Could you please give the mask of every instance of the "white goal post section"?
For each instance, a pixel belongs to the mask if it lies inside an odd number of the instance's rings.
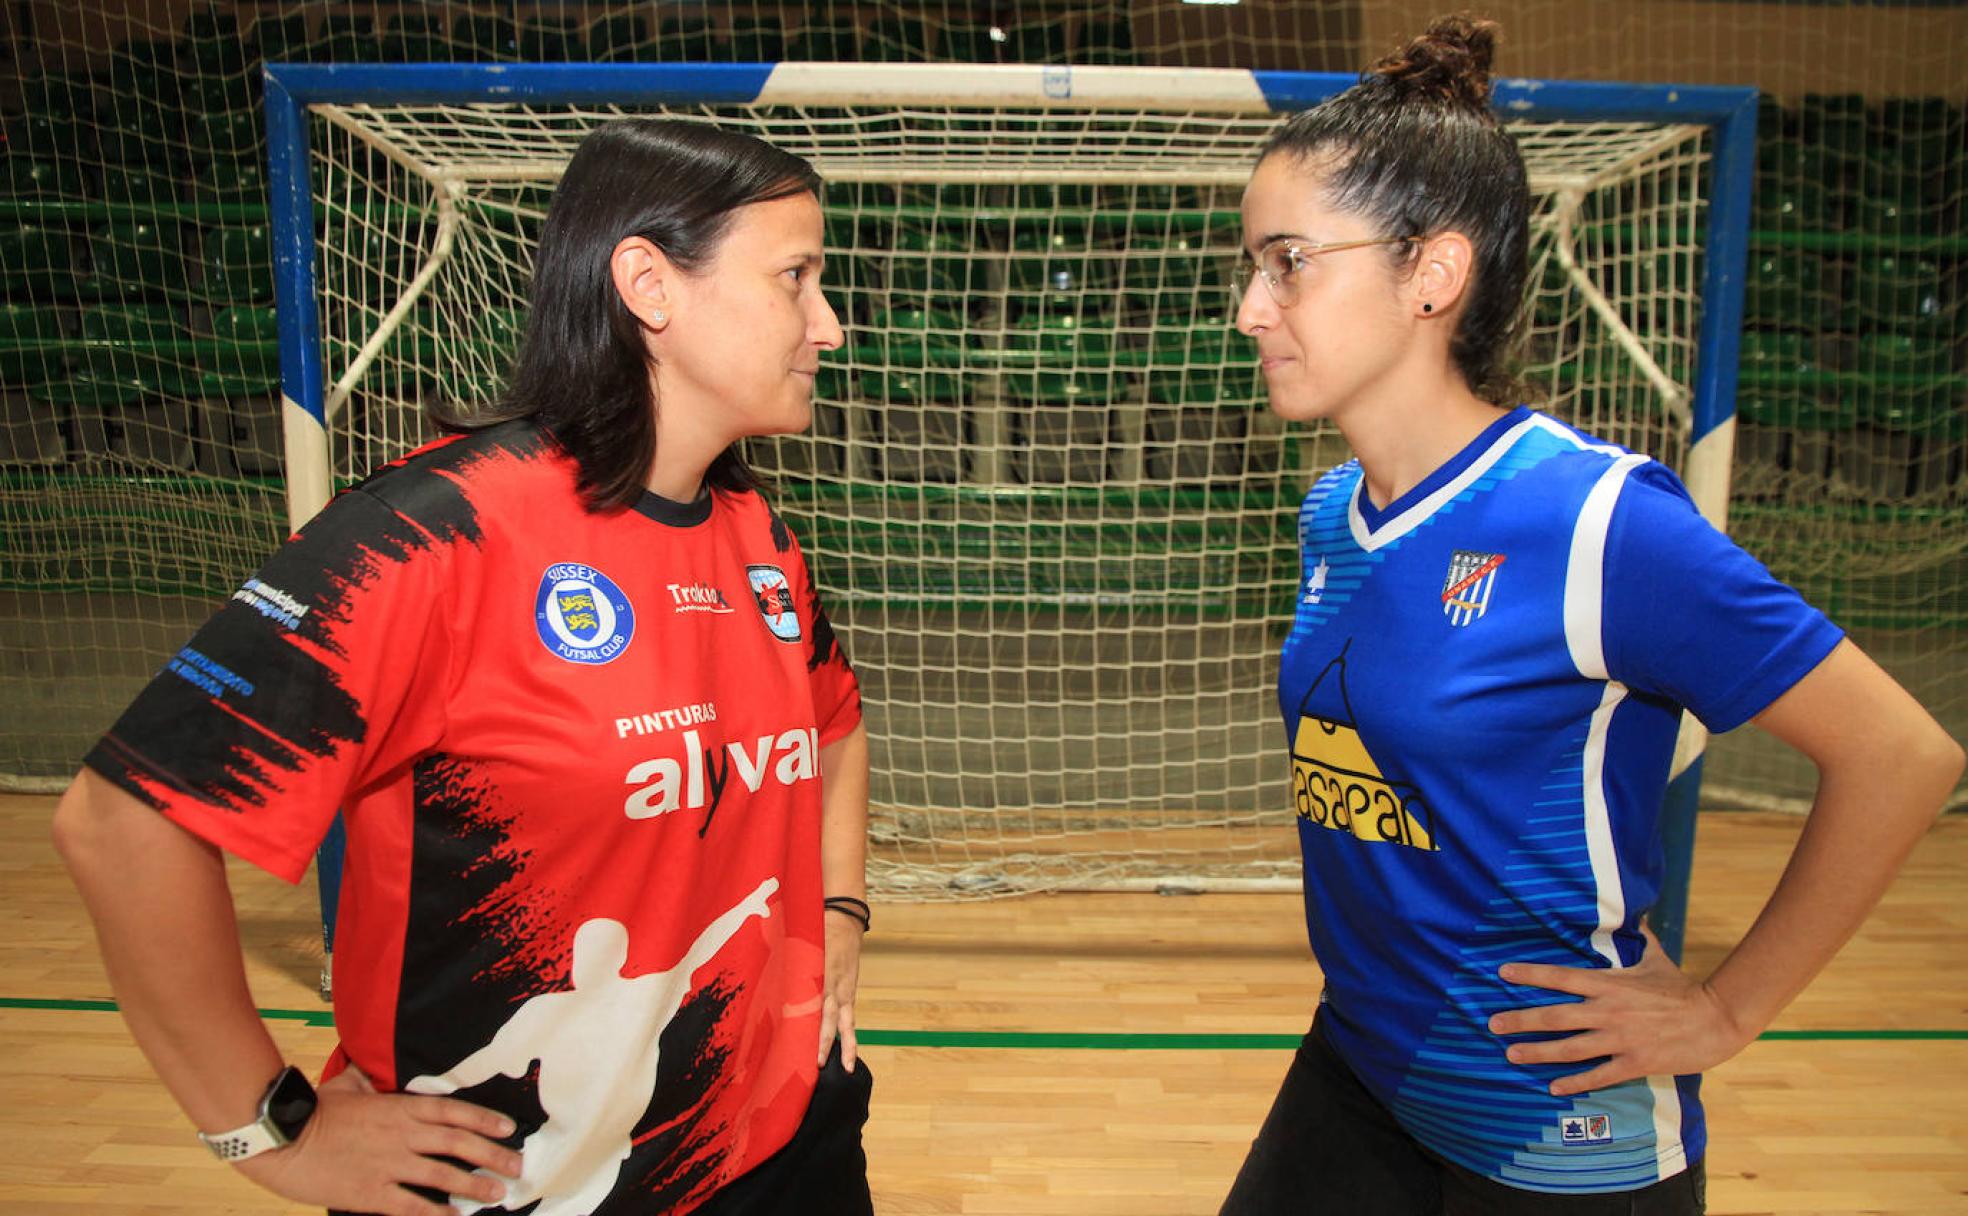
[[[798,64],[270,65],[266,69],[290,517],[298,527],[347,479],[428,437],[418,409],[431,394],[472,402],[493,393],[523,317],[530,248],[553,183],[586,130],[616,115],[667,113],[744,129],[811,160],[828,183],[828,285],[850,333],[818,391],[814,435],[758,444],[753,460],[778,483],[868,686],[876,731],[876,879],[886,890],[947,898],[1065,886],[1249,886],[1292,882],[1289,799],[1269,685],[1296,578],[1292,508],[1333,445],[1270,420],[1243,341],[1228,330],[1237,199],[1259,145],[1281,118],[1350,86],[1347,75],[1162,68]],[[1725,525],[1756,101],[1750,89],[1498,80],[1494,104],[1524,149],[1537,205],[1523,366],[1553,412],[1677,466],[1709,519]],[[1690,729],[1678,762],[1668,848],[1685,876],[1702,739]]]

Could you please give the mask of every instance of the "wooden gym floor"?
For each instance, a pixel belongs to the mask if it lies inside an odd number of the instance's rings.
[[[1293,895],[1061,895],[972,905],[882,905],[865,958],[859,1014],[878,1085],[867,1139],[878,1212],[1154,1216],[1214,1213],[1304,1027],[1318,986]],[[1764,1039],[1709,1077],[1711,1213],[1968,1213],[1968,816],[1938,823],[1868,927]],[[0,796],[0,1212],[12,1216],[272,1214],[299,1211],[250,1186],[206,1154],[111,1012],[85,917],[47,842],[52,797]],[[314,987],[320,949],[312,882],[293,889],[240,864],[233,874],[255,995],[283,1049],[310,1069],[334,1043]],[[1701,817],[1689,942],[1690,966],[1710,968],[1747,925],[1776,877],[1801,821],[1783,816],[1710,814]]]

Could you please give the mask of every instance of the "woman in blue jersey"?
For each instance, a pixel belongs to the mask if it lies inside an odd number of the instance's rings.
[[[1286,122],[1262,152],[1241,206],[1250,272],[1236,324],[1255,340],[1273,411],[1287,418],[1336,424],[1357,457],[1317,481],[1300,512],[1304,572],[1279,679],[1304,861],[1308,933],[1327,982],[1319,1010],[1224,1206],[1224,1213],[1698,1213],[1705,1203],[1699,1074],[1742,1050],[1811,979],[1867,915],[1963,768],[1962,749],[1838,629],[1703,520],[1668,469],[1523,406],[1503,364],[1525,282],[1530,202],[1522,158],[1487,109],[1494,26],[1452,17],[1373,69],[1352,90]],[[1682,973],[1642,924],[1662,879],[1655,824],[1684,708],[1715,732],[1751,721],[1808,755],[1822,773],[1818,796],[1789,868],[1753,930],[1705,980]]]

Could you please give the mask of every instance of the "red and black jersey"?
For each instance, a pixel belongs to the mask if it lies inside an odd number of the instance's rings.
[[[859,693],[788,528],[756,494],[716,491],[692,505],[647,496],[632,510],[591,513],[578,498],[574,462],[535,425],[518,422],[430,445],[337,498],[245,584],[142,693],[86,762],[190,831],[293,882],[340,807],[350,839],[336,938],[336,1017],[344,1053],[381,1088],[449,1092],[508,1113],[519,1123],[527,1172],[507,1204],[541,1203],[539,1214],[683,1211],[784,1144],[801,1118],[814,1082],[824,959],[820,878],[820,751],[860,721]]]

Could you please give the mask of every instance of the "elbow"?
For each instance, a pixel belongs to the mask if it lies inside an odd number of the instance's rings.
[[[1968,755],[1961,743],[1937,727],[1935,732],[1938,737],[1934,760],[1941,787],[1942,805],[1945,810],[1948,797],[1956,788],[1968,764]]]
[[[1918,791],[1917,796],[1922,809],[1936,815],[1945,811],[1968,762],[1968,754],[1958,742],[1930,718],[1921,730],[1902,741],[1895,758],[1903,779]]]

